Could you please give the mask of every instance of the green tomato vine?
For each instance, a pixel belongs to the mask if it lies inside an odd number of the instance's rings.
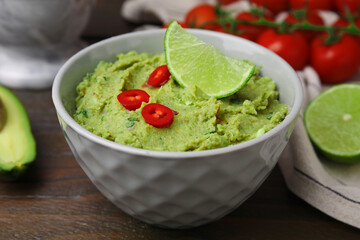
[[[320,25],[315,25],[306,20],[306,15],[307,13],[305,9],[291,11],[296,19],[300,20],[293,24],[283,21],[279,22],[266,19],[264,15],[264,10],[259,8],[252,8],[250,12],[254,15],[259,17],[259,19],[251,21],[247,20],[238,20],[233,17],[230,12],[224,9],[218,4],[215,8],[216,13],[219,17],[218,19],[199,26],[199,28],[204,28],[209,25],[217,24],[222,27],[225,32],[235,34],[242,34],[237,29],[237,24],[247,24],[267,27],[270,28],[274,28],[277,32],[282,33],[290,33],[296,30],[308,30],[313,31],[326,32],[327,36],[324,40],[324,44],[332,44],[338,42],[343,34],[347,33],[347,34],[360,36],[360,29],[355,25],[354,20],[357,16],[352,15],[348,11],[346,14],[346,18],[349,22],[349,25],[345,27],[332,26]]]

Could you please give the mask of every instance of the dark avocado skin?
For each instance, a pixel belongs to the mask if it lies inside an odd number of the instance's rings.
[[[36,156],[36,144],[32,133],[29,119],[26,110],[21,102],[12,91],[0,85],[0,143],[0,168],[0,181],[14,181],[24,176],[34,161]],[[3,160],[1,153],[1,149],[13,151],[16,153],[20,153],[20,157],[17,159]],[[11,148],[7,148],[7,143],[12,143]],[[5,159],[10,157],[11,155],[5,155]],[[5,134],[1,134],[3,130]],[[26,143],[24,144],[17,144],[19,143]]]
[[[4,126],[6,121],[6,117],[5,113],[6,113],[2,102],[0,97],[0,131],[2,130],[3,126]]]
[[[25,176],[31,164],[27,164],[19,168],[14,168],[11,170],[10,171],[4,170],[0,168],[0,181],[6,182],[10,182],[15,181]]]

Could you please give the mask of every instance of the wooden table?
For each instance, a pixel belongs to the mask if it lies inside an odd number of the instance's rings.
[[[51,98],[51,89],[37,91],[14,91],[24,104],[29,114],[33,132],[37,142],[37,155],[36,162],[26,178],[18,182],[10,183],[0,183],[0,240],[27,239],[147,239],[165,240],[170,239],[182,240],[219,239],[224,240],[247,239],[259,239],[264,240],[269,239],[314,239],[318,240],[343,239],[360,239],[360,230],[351,227],[333,219],[312,207],[294,195],[287,189],[280,171],[277,167],[256,193],[236,210],[222,219],[204,226],[188,230],[166,230],[150,226],[132,218],[124,213],[103,197],[90,181],[75,160],[61,132]],[[84,39],[92,43],[106,37],[130,31],[136,26],[123,21],[119,14],[121,2],[114,0],[103,0],[98,2],[87,29],[84,34]]]

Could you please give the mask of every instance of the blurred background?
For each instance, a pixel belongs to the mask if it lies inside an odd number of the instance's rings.
[[[132,31],[135,27],[140,26],[134,23],[126,22],[120,13],[124,0],[95,0],[95,7],[91,15],[88,23],[82,35],[82,38],[90,42],[99,40],[108,37]],[[156,22],[160,26],[160,22]]]

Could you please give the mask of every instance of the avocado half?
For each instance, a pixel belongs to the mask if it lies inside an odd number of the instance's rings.
[[[15,180],[24,174],[28,168],[29,165],[35,160],[36,152],[36,145],[35,140],[31,131],[31,128],[28,116],[26,111],[20,100],[8,89],[0,85],[0,180],[10,181]]]

